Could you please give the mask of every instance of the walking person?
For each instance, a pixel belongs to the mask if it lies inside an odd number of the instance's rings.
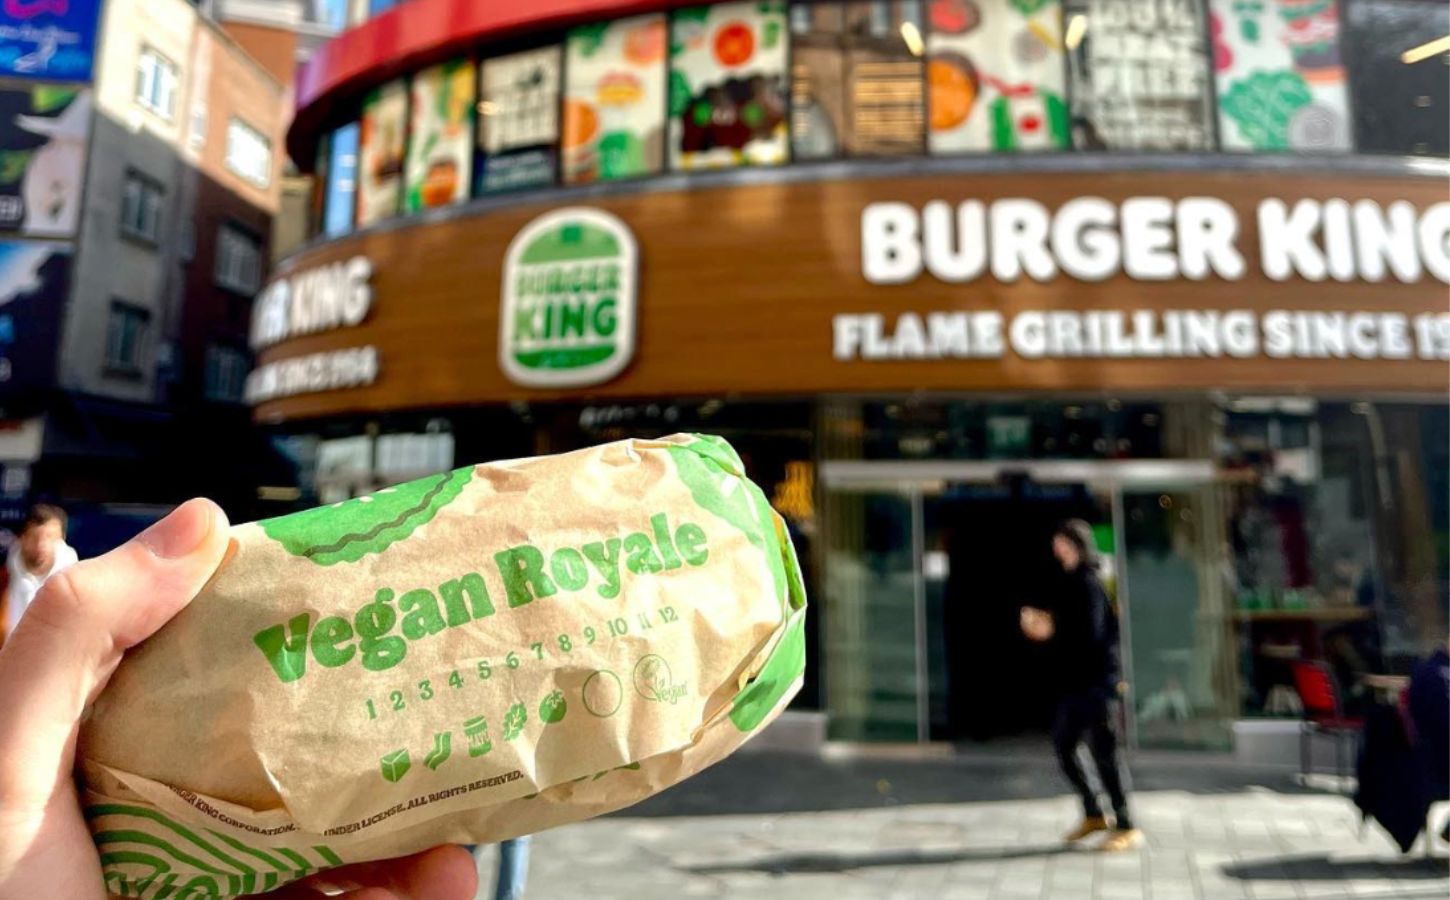
[[[1026,605],[1021,612],[1021,629],[1029,639],[1050,645],[1060,691],[1053,729],[1053,742],[1062,771],[1082,800],[1084,815],[1082,823],[1064,838],[1075,843],[1101,831],[1109,833],[1101,848],[1109,852],[1130,849],[1142,841],[1142,833],[1133,826],[1128,807],[1126,773],[1118,756],[1116,727],[1120,678],[1118,621],[1095,571],[1097,555],[1090,525],[1076,518],[1059,524],[1052,537],[1052,551],[1063,572],[1053,583],[1051,611]],[[1087,743],[1114,816],[1110,824],[1078,758],[1078,747]]]
[[[46,504],[36,504],[30,508],[17,539],[12,543],[6,562],[8,579],[4,592],[0,596],[0,606],[3,610],[0,620],[0,644],[11,635],[46,579],[76,563],[78,559],[77,552],[66,543],[67,515],[58,507]]]

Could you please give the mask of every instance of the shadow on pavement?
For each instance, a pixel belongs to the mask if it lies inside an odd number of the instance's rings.
[[[618,814],[633,817],[651,817],[762,814],[880,808],[903,805],[938,804],[1044,799],[1070,793],[1044,743],[1041,753],[1024,750],[1009,757],[985,757],[964,753],[953,757],[917,758],[818,755],[761,751],[737,754],[683,783]],[[1186,755],[1181,758],[1134,761],[1131,767],[1135,791],[1180,791],[1205,794],[1243,791],[1255,787],[1286,794],[1323,794],[1296,784],[1291,773],[1281,769],[1258,769]]]
[[[999,861],[1044,857],[1075,851],[1060,844],[1054,845],[934,851],[905,850],[890,852],[851,854],[816,853],[780,855],[739,862],[679,867],[683,871],[706,875],[717,875],[742,872],[760,872],[777,875],[812,873],[839,873],[871,867],[932,866],[963,862]]]
[[[1405,880],[1430,879],[1442,879],[1450,875],[1450,861],[1442,857],[1415,857],[1389,862],[1366,858],[1335,859],[1323,854],[1295,855],[1224,865],[1221,871],[1229,878],[1260,881],[1376,880],[1390,877]]]

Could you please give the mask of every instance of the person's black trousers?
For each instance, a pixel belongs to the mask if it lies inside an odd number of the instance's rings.
[[[1103,690],[1068,694],[1059,701],[1053,729],[1053,742],[1062,771],[1082,799],[1085,817],[1102,816],[1101,805],[1084,772],[1077,753],[1078,746],[1086,741],[1096,766],[1099,777],[1113,807],[1117,829],[1132,828],[1127,799],[1127,776],[1119,758],[1114,717],[1117,701]]]

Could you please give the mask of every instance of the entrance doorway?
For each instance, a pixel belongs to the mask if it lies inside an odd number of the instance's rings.
[[[1080,518],[1091,524],[1103,561],[1101,577],[1119,613],[1124,670],[1128,680],[1129,740],[1155,746],[1227,748],[1238,693],[1232,651],[1231,601],[1220,574],[1225,522],[1212,463],[1192,460],[1145,461],[903,462],[826,462],[820,467],[825,496],[823,647],[826,702],[833,739],[978,742],[1048,729],[1055,697],[1054,657],[1019,634],[1019,610],[1040,600],[1057,569],[1049,548],[1052,531],[1063,519]]]
[[[1058,523],[1074,517],[1085,520],[1107,536],[1107,550],[1111,550],[1111,500],[1081,483],[1042,484],[1024,473],[1007,472],[995,483],[953,482],[923,496],[924,555],[922,564],[926,606],[930,702],[930,740],[982,740],[1048,729],[1054,705],[1054,675],[1047,650],[1023,637],[1018,614],[1023,605],[1050,606],[1052,583],[1060,568],[1051,553],[1051,537]]]

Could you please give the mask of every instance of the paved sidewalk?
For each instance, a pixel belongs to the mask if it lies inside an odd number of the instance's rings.
[[[1027,751],[923,760],[857,756],[820,758],[744,752],[672,791],[616,815],[547,832],[534,838],[528,900],[673,900],[690,897],[825,900],[1096,898],[1103,900],[1162,900],[1384,898],[1443,898],[1450,894],[1444,854],[1428,860],[1421,849],[1403,858],[1373,824],[1361,835],[1356,811],[1347,797],[1298,787],[1294,773],[1281,769],[1246,769],[1221,759],[1188,755],[1145,757],[1134,762],[1135,814],[1148,837],[1145,848],[1118,856],[1063,848],[1056,840],[1078,817],[1048,755]]]

